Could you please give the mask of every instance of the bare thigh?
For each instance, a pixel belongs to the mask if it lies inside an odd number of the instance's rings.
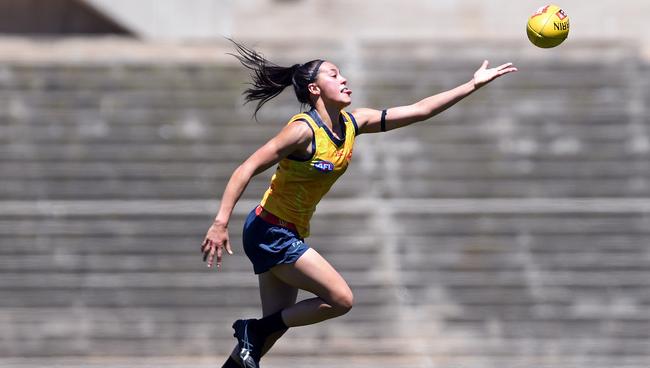
[[[260,295],[261,299],[263,316],[267,316],[295,304],[297,299],[298,289],[278,279],[271,271],[259,274],[259,279]]]
[[[273,267],[270,271],[275,277],[291,287],[308,291],[316,295],[325,301],[333,305],[347,307],[351,307],[352,301],[352,292],[347,283],[339,273],[316,251],[310,247],[294,264],[283,264]]]

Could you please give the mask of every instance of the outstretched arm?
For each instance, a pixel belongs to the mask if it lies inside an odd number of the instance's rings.
[[[364,108],[357,109],[353,113],[357,121],[359,133],[373,133],[395,129],[428,119],[444,111],[472,93],[479,88],[499,77],[518,70],[512,63],[506,63],[494,68],[488,68],[488,62],[486,59],[481,66],[474,74],[471,80],[452,89],[423,99],[411,105],[388,108],[383,112],[379,110]]]

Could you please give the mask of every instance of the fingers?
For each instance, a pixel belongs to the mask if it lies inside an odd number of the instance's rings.
[[[233,253],[233,252],[230,245],[230,241],[228,240],[227,240],[225,245],[227,253],[230,255],[234,254]]]
[[[512,66],[511,67],[507,67],[503,69],[498,70],[497,75],[500,76],[509,73],[518,71],[518,69],[516,67]]]
[[[495,69],[500,70],[502,70],[510,67],[514,65],[513,64],[512,62],[507,62],[509,63],[505,63],[495,68]]]
[[[221,267],[222,262],[223,246],[217,246],[216,249],[217,261],[216,266],[217,264],[217,269],[220,269]]]
[[[204,245],[202,247],[203,256],[203,260],[204,262],[206,261],[208,256],[211,249],[214,245],[209,239],[207,239],[204,241]]]
[[[500,76],[511,72],[515,72],[519,70],[514,66],[512,62],[510,62],[501,65],[496,68],[497,72],[497,76]]]
[[[214,262],[215,250],[216,247],[214,245],[214,243],[213,243],[209,250],[209,251],[207,254],[207,267],[211,268]]]
[[[201,251],[204,252],[205,252],[207,247],[209,246],[210,242],[210,241],[207,237],[202,244],[201,247]]]
[[[492,77],[489,79],[492,80],[501,76],[509,73],[518,71],[518,69],[514,66],[512,62],[508,62],[510,63],[505,63],[498,66],[499,67],[491,68],[490,70],[492,73]]]
[[[224,246],[217,246],[217,268],[220,269],[222,263],[222,259],[223,251]],[[233,252],[231,248],[229,239],[225,239],[225,248],[228,254],[232,256]]]
[[[203,261],[208,263],[208,267],[211,267],[212,262],[214,255],[214,251],[215,245],[210,239],[206,239],[203,244],[202,247],[203,257]]]
[[[223,249],[225,248],[228,254],[232,255],[233,253],[232,249],[231,249],[229,240],[225,240],[225,245],[218,244],[209,239],[205,239],[201,247],[203,254],[203,261],[207,263],[207,267],[211,268],[214,264],[215,256],[216,254],[216,265],[219,270],[222,264],[223,254]]]
[[[491,68],[491,70],[501,71],[504,70],[508,70],[508,72],[513,71],[517,71],[517,69],[512,62],[508,62],[500,65],[494,68]],[[484,60],[479,70],[484,70],[488,68],[489,62],[488,60]]]

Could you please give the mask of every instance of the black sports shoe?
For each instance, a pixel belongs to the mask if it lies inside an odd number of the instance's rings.
[[[250,325],[252,320],[238,320],[234,322],[232,326],[235,331],[233,335],[238,341],[238,355],[244,368],[259,368],[259,361],[261,356],[262,342],[252,331]]]

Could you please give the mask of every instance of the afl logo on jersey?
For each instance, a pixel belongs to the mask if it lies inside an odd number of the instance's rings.
[[[334,165],[332,162],[321,160],[320,160],[313,163],[314,169],[315,167],[318,171],[326,173],[330,172],[334,170]]]

